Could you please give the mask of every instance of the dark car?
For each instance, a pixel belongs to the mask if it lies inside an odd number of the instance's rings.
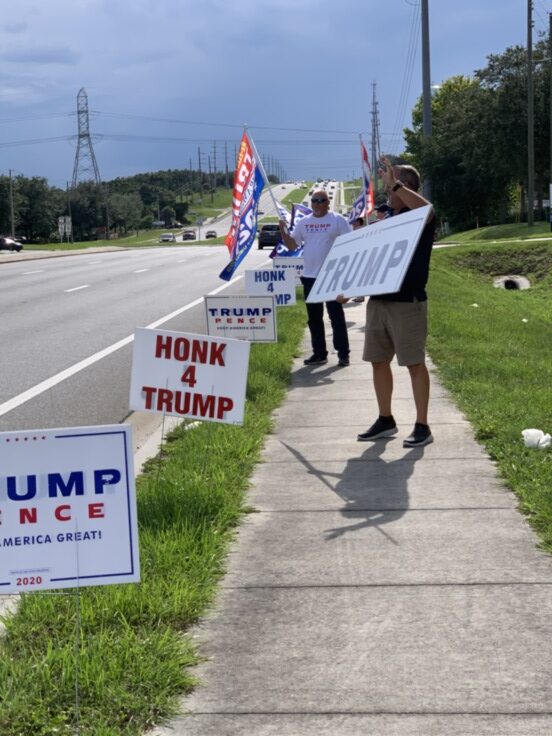
[[[266,224],[262,226],[259,234],[258,243],[258,249],[262,249],[265,247],[269,247],[273,248],[281,242],[281,238],[280,229],[278,224]]]
[[[196,236],[195,232],[190,230],[187,230],[183,232],[182,236],[182,240],[195,240]]]
[[[23,245],[19,241],[15,240],[10,237],[5,237],[1,236],[0,239],[0,249],[19,252],[23,249]]]
[[[205,235],[205,237],[206,239],[217,238],[217,232],[213,230],[208,230]]]

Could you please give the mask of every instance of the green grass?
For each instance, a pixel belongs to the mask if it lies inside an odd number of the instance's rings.
[[[550,307],[552,292],[552,244],[519,243],[510,245],[463,246],[434,251],[429,287],[430,297],[430,333],[428,349],[442,379],[475,429],[477,437],[497,464],[501,477],[518,495],[520,507],[529,517],[547,550],[552,552],[552,452],[524,448],[520,431],[533,427],[552,433],[552,311]],[[492,275],[497,273],[515,273],[525,275],[531,280],[532,288],[521,291],[493,288]]]
[[[484,242],[508,239],[523,240],[537,238],[552,238],[552,234],[549,223],[541,222],[537,222],[531,228],[525,223],[521,223],[489,226],[470,230],[460,233],[451,234],[439,240],[444,243],[449,242],[459,243]]]
[[[193,643],[184,633],[211,605],[216,587],[225,567],[225,556],[237,524],[246,512],[245,493],[265,437],[272,427],[271,412],[281,403],[289,380],[291,363],[304,330],[304,306],[300,303],[278,311],[279,343],[252,345],[248,381],[245,423],[243,427],[204,423],[189,432],[178,428],[165,446],[162,459],[149,462],[146,472],[138,479],[138,505],[142,583],[133,585],[82,588],[80,599],[81,628],[78,649],[80,665],[80,733],[84,736],[134,736],[174,713],[179,696],[193,688],[194,679],[188,668],[198,660]],[[0,645],[0,733],[4,736],[47,736],[75,734],[76,596],[72,591],[59,594],[43,592],[23,595],[17,615],[6,619],[6,634]]]

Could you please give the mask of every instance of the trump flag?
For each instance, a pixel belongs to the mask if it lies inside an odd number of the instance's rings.
[[[257,228],[257,212],[260,195],[264,185],[264,180],[254,148],[245,131],[242,137],[234,178],[232,205],[232,219],[231,226],[225,241],[230,253],[231,260],[219,275],[222,280],[230,280],[235,271],[250,249],[255,237]]]

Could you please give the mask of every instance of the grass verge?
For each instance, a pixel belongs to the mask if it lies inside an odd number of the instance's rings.
[[[518,496],[520,505],[541,537],[543,547],[552,553],[552,452],[525,448],[521,438],[522,429],[533,427],[552,433],[552,313],[549,306],[552,293],[552,244],[524,242],[505,245],[465,246],[434,251],[430,281],[430,333],[428,348],[442,380],[474,427],[477,436],[496,463],[502,477]],[[523,291],[494,288],[492,276],[510,273],[525,275],[531,280],[532,288]]]
[[[282,401],[289,380],[291,364],[304,330],[303,304],[278,310],[278,344],[252,344],[244,427],[205,423],[190,431],[177,430],[165,446],[162,459],[151,461],[138,482],[138,505],[142,583],[133,585],[82,588],[80,598],[80,637],[76,638],[76,592],[23,594],[17,614],[6,619],[6,632],[0,646],[0,733],[4,736],[60,736],[76,733],[75,674],[78,657],[80,685],[80,733],[87,736],[134,736],[174,713],[179,696],[193,688],[194,678],[187,668],[197,662],[197,653],[184,633],[212,603],[217,583],[224,570],[226,553],[238,522],[246,511],[245,494],[250,476],[272,424],[271,413]]]

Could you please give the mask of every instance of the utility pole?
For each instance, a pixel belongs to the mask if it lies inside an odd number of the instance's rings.
[[[430,57],[429,22],[428,0],[421,0],[421,19],[422,41],[422,73],[423,95],[423,135],[424,139],[430,138],[432,134],[431,88]],[[431,183],[427,178],[424,181],[423,191],[425,198],[431,201]]]
[[[13,192],[12,171],[10,168],[9,173],[9,189],[10,207],[11,229],[11,236],[13,240],[15,237],[15,224],[14,211]]]
[[[550,122],[549,135],[550,151],[549,174],[549,213],[550,229],[552,233],[552,13],[549,13],[549,63],[550,71],[549,69],[550,79],[550,107],[549,114]]]
[[[228,190],[229,186],[229,179],[228,160],[227,143],[225,140],[224,145],[225,167],[225,186]]]
[[[376,82],[372,82],[372,87],[373,91],[372,98],[372,110],[371,114],[372,120],[371,145],[371,163],[374,186],[374,194],[377,195],[378,185],[378,169],[380,152],[379,141],[379,124],[378,105],[376,97]]]
[[[216,140],[214,140],[213,143],[213,189],[216,190],[217,184],[217,178],[216,149]]]
[[[66,182],[66,188],[68,208],[68,212],[70,224],[70,229],[71,243],[74,243],[74,230],[72,220],[71,197],[71,192],[69,182]]]
[[[528,96],[527,100],[528,108],[528,128],[527,132],[528,154],[528,173],[527,196],[527,221],[528,227],[532,227],[534,220],[533,206],[534,202],[534,105],[533,82],[532,24],[532,15],[533,5],[532,0],[528,0],[527,7],[527,72],[528,88],[527,92]]]

